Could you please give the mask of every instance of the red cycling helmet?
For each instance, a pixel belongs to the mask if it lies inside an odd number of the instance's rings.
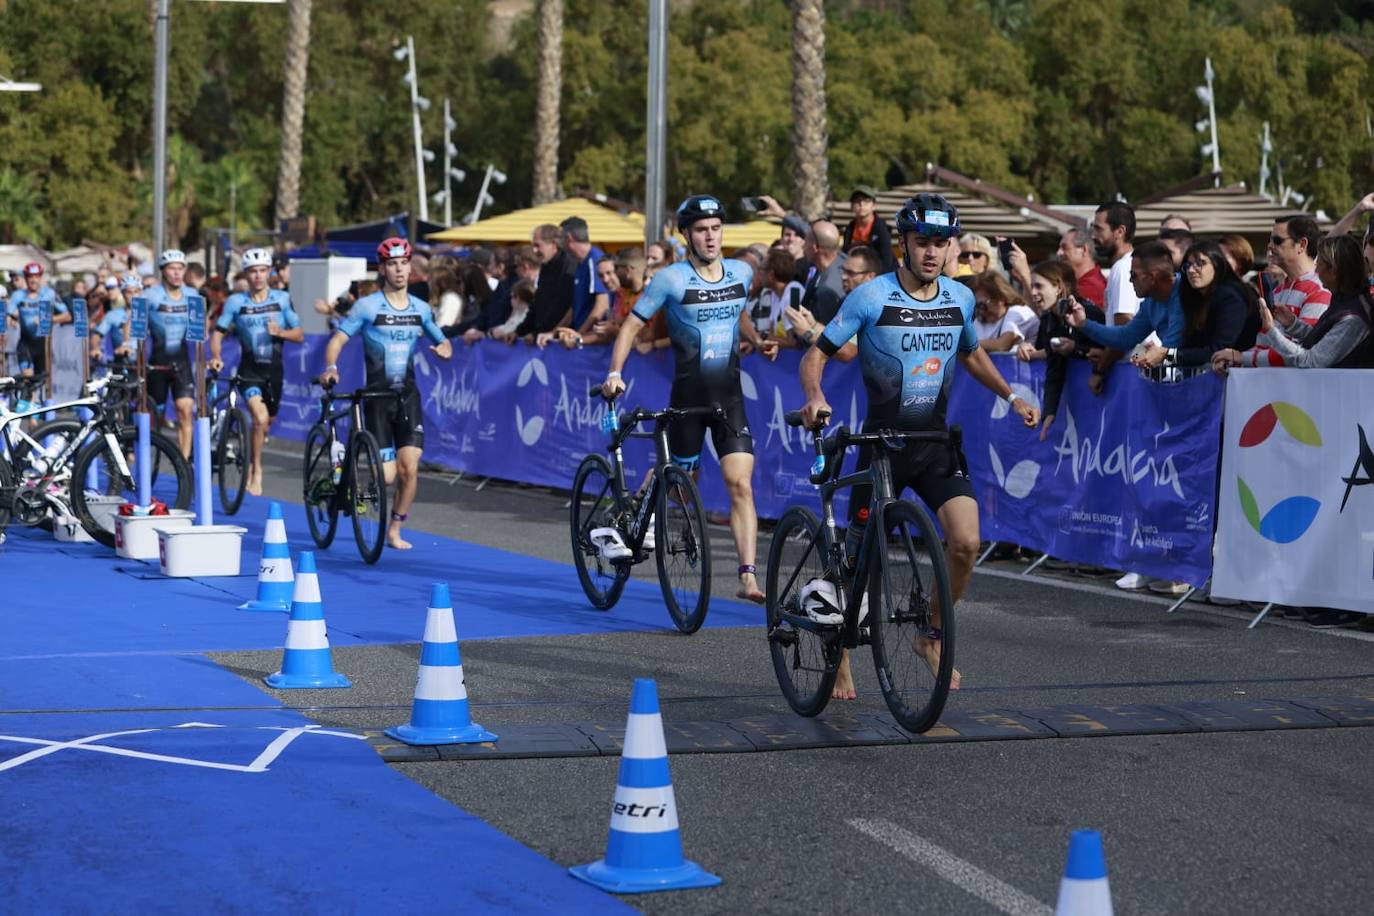
[[[45,272],[43,266],[37,262],[30,262],[24,265],[23,274],[27,276],[41,275]]]
[[[401,258],[410,259],[412,255],[412,248],[408,240],[400,237],[390,237],[381,242],[377,249],[378,263],[380,264],[392,259]]]

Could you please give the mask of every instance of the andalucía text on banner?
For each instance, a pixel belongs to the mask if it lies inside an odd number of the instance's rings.
[[[1327,607],[1374,613],[1374,371],[1287,369],[1232,370],[1227,384],[1217,556],[1211,592],[1224,597],[1301,606]]]
[[[982,539],[1013,542],[1065,560],[1141,573],[1200,586],[1210,576],[1221,395],[1221,382],[1209,372],[1174,384],[1146,380],[1132,367],[1118,364],[1109,377],[1106,396],[1094,396],[1087,387],[1088,362],[1074,362],[1046,442],[1027,429],[1005,403],[962,372],[955,377],[948,414],[950,423],[962,425],[966,457],[979,501]],[[994,361],[1014,390],[1033,404],[1041,405],[1045,366],[1004,357]]]

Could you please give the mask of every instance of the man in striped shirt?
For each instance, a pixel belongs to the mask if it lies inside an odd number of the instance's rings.
[[[1267,249],[1269,263],[1280,265],[1286,278],[1273,292],[1274,304],[1279,307],[1287,308],[1308,325],[1314,325],[1330,304],[1331,296],[1318,277],[1315,268],[1315,249],[1321,233],[1315,219],[1305,214],[1297,214],[1276,219]]]

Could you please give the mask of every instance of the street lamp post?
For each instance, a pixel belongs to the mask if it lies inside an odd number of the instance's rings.
[[[473,209],[467,219],[467,223],[476,223],[479,219],[483,208],[494,203],[494,199],[488,192],[490,184],[493,180],[498,184],[504,184],[508,177],[493,165],[489,164],[486,169],[483,181]]]
[[[453,165],[453,159],[459,153],[451,138],[452,132],[457,127],[456,122],[451,116],[450,101],[447,97],[444,101],[444,188],[441,193],[444,206],[444,226],[452,226],[452,206],[453,194],[451,185],[453,181],[464,182],[467,173]]]
[[[666,183],[666,107],[668,8],[667,0],[649,0],[649,30],[647,102],[645,221],[645,246],[660,240],[665,209]]]
[[[155,23],[154,119],[153,156],[153,250],[155,259],[165,248],[166,210],[166,131],[167,82],[170,0],[158,0]]]
[[[429,220],[424,167],[425,158],[422,143],[420,112],[429,109],[431,102],[418,94],[418,81],[413,36],[407,36],[405,48],[398,48],[394,53],[395,59],[408,59],[408,71],[403,80],[409,84],[412,110],[412,119],[419,219],[423,221]]]

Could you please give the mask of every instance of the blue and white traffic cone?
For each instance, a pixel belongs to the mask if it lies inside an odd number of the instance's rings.
[[[637,893],[717,886],[722,880],[684,858],[655,682],[651,677],[635,680],[623,747],[605,857],[597,862],[568,869],[574,877],[612,893]]]
[[[269,686],[279,689],[312,688],[344,688],[352,686],[346,677],[333,669],[313,552],[305,551],[300,556],[299,570],[296,576],[281,670],[263,678]]]
[[[269,513],[265,529],[262,555],[260,559],[256,599],[239,605],[239,609],[262,611],[289,611],[293,597],[294,578],[280,502],[272,501],[269,506]]]
[[[1112,916],[1113,912],[1101,835],[1097,830],[1083,829],[1071,833],[1067,859],[1055,912],[1057,916]]]
[[[471,720],[449,589],[446,583],[436,583],[432,586],[410,723],[385,729],[385,734],[410,745],[430,745],[493,742],[499,738]]]

